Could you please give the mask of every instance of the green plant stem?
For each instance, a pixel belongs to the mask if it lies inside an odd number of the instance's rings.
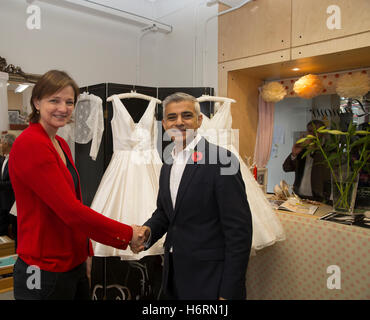
[[[350,203],[348,203],[348,197],[355,180],[358,179],[359,174],[362,169],[367,163],[370,158],[370,155],[367,151],[369,141],[366,139],[360,151],[359,159],[357,160],[351,165],[352,158],[351,157],[353,151],[351,147],[351,137],[357,133],[354,131],[351,123],[347,132],[343,132],[334,130],[328,132],[334,134],[335,147],[338,157],[334,157],[332,163],[324,150],[324,146],[321,142],[316,128],[314,128],[315,136],[312,145],[315,145],[319,149],[326,161],[331,173],[333,180],[333,187],[336,186],[337,190],[340,194],[339,198],[333,206],[349,210],[352,203],[352,194],[351,192]],[[346,135],[345,141],[342,137],[337,135]],[[346,164],[347,168],[342,168],[342,164]],[[337,175],[334,170],[337,164]],[[347,152],[346,153],[343,158],[343,152]]]

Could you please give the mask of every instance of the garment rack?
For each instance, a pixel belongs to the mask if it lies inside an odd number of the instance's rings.
[[[200,102],[210,101],[217,102],[230,102],[234,103],[237,101],[235,100],[230,98],[224,97],[212,96],[206,95],[202,95],[202,96],[197,98],[197,101]]]
[[[124,99],[135,98],[147,100],[149,101],[154,100],[159,104],[163,103],[162,102],[162,101],[154,97],[143,94],[137,93],[136,91],[132,91],[129,93],[124,93],[116,95],[113,95],[107,98],[108,103],[109,102],[112,101],[114,96],[116,96],[120,99]]]

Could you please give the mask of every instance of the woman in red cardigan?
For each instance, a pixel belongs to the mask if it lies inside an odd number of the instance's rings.
[[[121,249],[126,249],[130,242],[135,246],[140,246],[142,240],[138,236],[139,227],[126,225],[105,217],[82,204],[79,177],[67,143],[57,135],[57,129],[69,123],[79,91],[78,86],[65,72],[53,70],[43,75],[34,88],[31,99],[32,111],[30,118],[30,126],[16,139],[11,151],[9,161],[9,172],[17,203],[18,229],[19,238],[17,251],[18,257],[14,267],[14,299],[89,299],[89,286],[86,270],[86,261],[93,253],[90,239]]]

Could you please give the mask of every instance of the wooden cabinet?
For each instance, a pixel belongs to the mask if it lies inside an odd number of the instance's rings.
[[[223,63],[253,57],[257,57],[261,61],[260,65],[263,65],[263,56],[287,49],[290,53],[290,60],[355,49],[370,46],[370,0],[254,0],[236,10],[219,17],[219,63]],[[226,7],[220,7],[220,11],[224,11]],[[332,28],[333,24],[341,29]]]
[[[219,62],[228,61],[256,55],[269,52],[290,48],[291,22],[291,1],[283,0],[260,0],[253,1],[236,10],[219,17]]]
[[[292,47],[295,47],[357,34],[370,31],[370,0],[364,0],[292,0]],[[332,28],[333,24],[341,28]]]

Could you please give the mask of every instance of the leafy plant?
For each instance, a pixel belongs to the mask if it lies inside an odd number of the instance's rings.
[[[316,151],[321,151],[326,163],[330,170],[332,176],[332,180],[340,194],[339,199],[334,203],[334,207],[343,208],[348,211],[352,205],[348,200],[354,184],[357,180],[361,169],[369,173],[370,145],[370,130],[368,125],[366,130],[357,130],[357,126],[351,121],[346,132],[336,129],[325,129],[325,126],[316,129],[314,125],[314,135],[308,135],[296,142],[308,145],[306,150],[302,157],[306,157],[310,153]]]

